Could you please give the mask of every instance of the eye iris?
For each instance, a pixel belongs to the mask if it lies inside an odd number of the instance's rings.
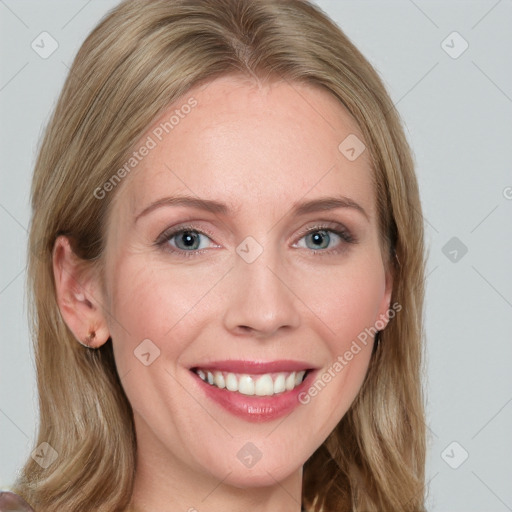
[[[317,245],[317,246],[313,248],[323,248],[328,247],[330,239],[330,238],[327,232],[322,230],[323,231],[318,231],[310,235],[315,244],[322,244],[322,240],[323,241],[327,240],[327,243],[322,245],[322,246]]]
[[[192,248],[196,249],[197,248],[192,246],[198,241],[198,234],[191,231],[183,231],[177,238],[177,242],[180,241],[184,243],[185,247],[189,249]]]

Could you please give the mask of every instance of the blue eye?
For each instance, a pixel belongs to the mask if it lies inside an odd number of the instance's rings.
[[[177,250],[186,253],[188,252],[193,253],[201,250],[207,247],[207,244],[201,244],[201,237],[209,239],[207,235],[195,229],[181,228],[177,230],[163,233],[157,241],[157,244],[162,245],[166,244],[172,246],[167,250],[173,251]]]
[[[319,230],[308,234],[305,238],[306,242],[309,238],[313,245],[312,249],[327,249],[332,238],[337,239],[335,238],[339,236],[331,232],[324,230]]]
[[[327,229],[324,227],[316,227],[307,231],[307,232],[299,241],[305,240],[305,247],[312,250],[316,253],[327,253],[338,252],[343,249],[338,247],[344,243],[355,243],[354,238],[345,230],[331,229]],[[304,245],[299,245],[299,247],[304,247]]]

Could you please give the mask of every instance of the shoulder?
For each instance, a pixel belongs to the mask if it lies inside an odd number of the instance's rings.
[[[0,490],[0,512],[35,512],[21,497],[14,493],[10,492],[4,492]]]

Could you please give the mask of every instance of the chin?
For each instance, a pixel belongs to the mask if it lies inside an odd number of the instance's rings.
[[[204,463],[204,467],[219,481],[237,488],[249,488],[275,486],[277,482],[282,482],[300,470],[307,459],[306,454],[303,461],[296,449],[293,459],[288,449],[285,453],[279,453],[278,449],[269,446],[260,451],[251,442],[247,442],[241,450],[238,444],[231,457],[231,463],[226,460],[226,452],[232,450],[226,450],[218,454],[211,454],[210,462]],[[258,443],[259,447],[263,443]]]

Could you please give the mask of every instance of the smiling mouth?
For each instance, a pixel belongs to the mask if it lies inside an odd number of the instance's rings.
[[[195,373],[199,378],[209,385],[235,393],[251,396],[257,396],[261,397],[278,395],[294,389],[302,383],[311,370],[307,369],[299,371],[283,372],[277,372],[258,374],[237,373],[221,371],[215,371],[199,368],[192,368],[191,371]]]

